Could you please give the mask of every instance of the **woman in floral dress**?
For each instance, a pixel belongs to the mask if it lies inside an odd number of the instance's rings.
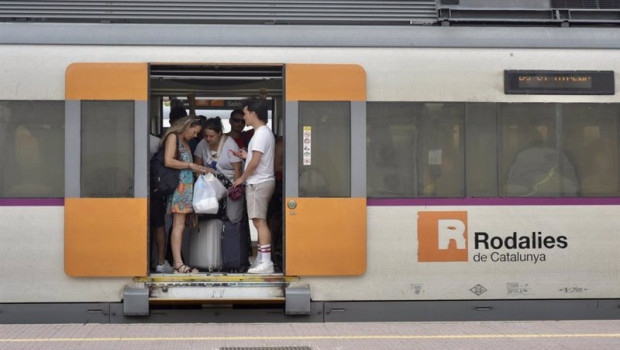
[[[180,170],[178,187],[172,195],[168,196],[167,203],[167,213],[172,214],[172,221],[171,246],[173,258],[173,267],[176,273],[193,273],[198,272],[198,270],[184,264],[181,255],[181,247],[186,219],[186,215],[193,212],[192,204],[194,179],[193,172],[201,173],[203,174],[207,172],[207,168],[193,163],[192,157],[189,144],[189,140],[193,139],[201,130],[200,120],[194,117],[189,116],[182,118],[173,124],[168,130],[160,143],[160,147],[165,146],[164,159],[164,163],[166,167]]]

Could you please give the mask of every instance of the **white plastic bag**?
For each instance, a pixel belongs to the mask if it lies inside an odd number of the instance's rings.
[[[193,199],[192,204],[195,213],[206,214],[215,214],[218,212],[219,206],[215,191],[207,181],[207,176],[201,175],[196,182],[194,186]]]
[[[204,176],[206,181],[214,191],[217,199],[218,200],[222,199],[228,193],[226,188],[213,174],[209,173],[200,177]]]

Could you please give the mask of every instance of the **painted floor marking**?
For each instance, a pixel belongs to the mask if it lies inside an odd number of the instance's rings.
[[[398,339],[478,339],[505,338],[620,338],[620,333],[605,333],[601,334],[490,334],[468,335],[370,335],[348,336],[241,336],[219,337],[119,337],[95,338],[0,338],[0,343],[39,342],[84,342],[125,341],[197,341],[236,340],[368,340],[377,339],[381,340]]]

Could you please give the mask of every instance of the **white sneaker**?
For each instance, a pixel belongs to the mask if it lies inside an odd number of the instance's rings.
[[[259,259],[257,258],[255,258],[251,263],[249,268],[253,268],[257,266],[259,262]]]
[[[273,274],[274,272],[274,267],[272,262],[270,261],[261,261],[253,267],[251,267],[248,271],[248,273],[255,274]]]
[[[167,262],[169,261],[164,261],[164,264],[160,264],[156,265],[156,269],[155,267],[156,272],[161,273],[173,273],[173,269],[171,265]]]

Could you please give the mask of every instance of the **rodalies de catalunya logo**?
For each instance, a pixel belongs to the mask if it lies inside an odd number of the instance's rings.
[[[443,212],[418,212],[418,262],[467,262],[469,256],[467,211],[449,211]],[[474,262],[530,262],[535,263],[547,261],[546,254],[555,249],[560,250],[566,249],[569,245],[567,236],[562,235],[544,234],[538,230],[527,234],[519,234],[515,231],[510,234],[490,234],[482,231],[473,233],[472,244],[475,253],[472,258]]]
[[[446,262],[453,261],[464,262],[468,261],[467,211],[455,211],[453,212],[418,212],[418,261],[423,262]]]

